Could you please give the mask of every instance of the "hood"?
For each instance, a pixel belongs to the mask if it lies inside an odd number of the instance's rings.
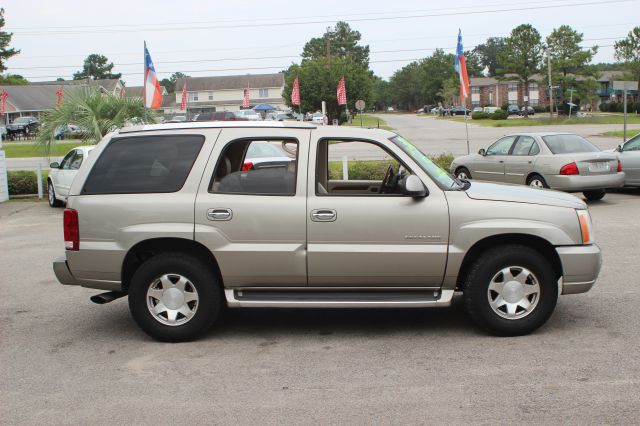
[[[580,209],[586,209],[586,204],[580,199],[568,193],[553,190],[533,188],[522,185],[515,185],[472,181],[470,187],[465,191],[471,199],[526,203],[533,204]]]

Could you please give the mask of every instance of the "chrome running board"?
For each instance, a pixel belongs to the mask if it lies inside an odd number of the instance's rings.
[[[455,290],[383,291],[371,290],[349,291],[342,291],[338,290],[328,291],[307,290],[295,291],[284,289],[275,291],[231,289],[225,289],[225,295],[229,307],[256,308],[369,308],[446,307],[450,306]]]

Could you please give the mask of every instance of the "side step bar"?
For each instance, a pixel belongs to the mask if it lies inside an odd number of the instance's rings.
[[[225,295],[229,307],[282,308],[381,308],[432,307],[446,307],[450,306],[455,290],[385,291],[342,291],[338,290],[328,291],[306,290],[295,291],[289,290],[273,290],[269,291],[253,289],[249,290],[235,289],[225,289]]]

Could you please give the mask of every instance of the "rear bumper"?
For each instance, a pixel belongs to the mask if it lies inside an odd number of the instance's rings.
[[[611,188],[617,188],[623,186],[625,180],[625,176],[624,172],[619,172],[615,174],[597,175],[586,176],[588,175],[549,175],[545,177],[549,186],[553,189],[565,191],[576,191],[593,190]]]
[[[71,272],[69,268],[65,257],[58,257],[53,262],[53,269],[57,279],[61,284],[66,285],[81,285],[76,279]]]
[[[594,244],[593,245],[558,247],[556,249],[561,261],[563,272],[563,277],[562,294],[575,294],[587,292],[592,288],[600,272],[602,261],[601,252],[598,246]]]

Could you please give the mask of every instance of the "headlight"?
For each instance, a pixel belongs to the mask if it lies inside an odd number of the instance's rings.
[[[582,244],[592,244],[594,241],[594,237],[592,223],[590,215],[588,210],[576,210],[580,226],[582,237]]]

